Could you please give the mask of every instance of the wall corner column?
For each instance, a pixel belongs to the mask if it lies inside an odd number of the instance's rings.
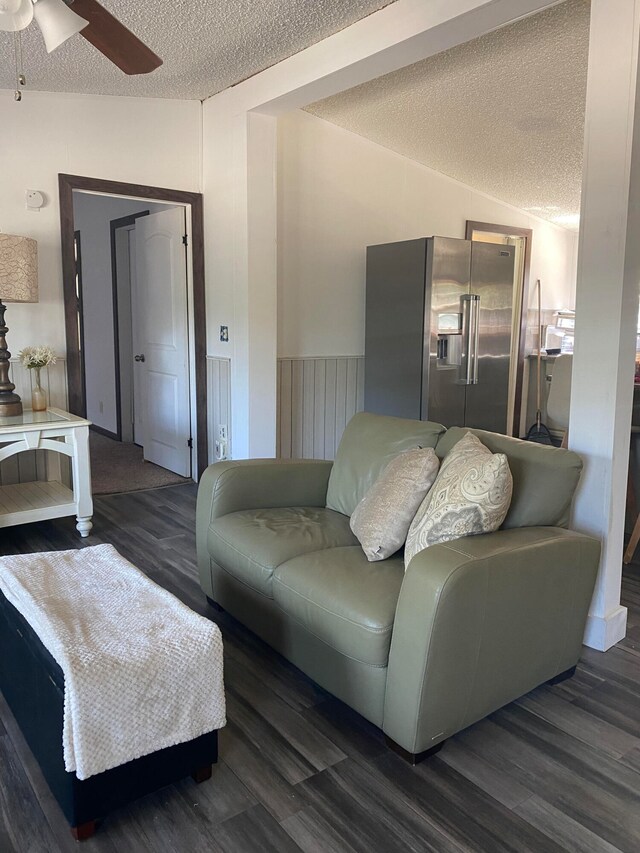
[[[626,610],[620,603],[626,487],[629,451],[640,266],[640,114],[638,107],[638,51],[640,36],[640,0],[592,0],[585,128],[585,139],[576,300],[576,331],[570,416],[570,447],[583,457],[584,469],[573,511],[573,527],[602,540],[602,557],[585,633],[585,644],[604,651],[626,636]]]
[[[247,112],[247,163],[248,303],[249,429],[248,436],[250,457],[274,457],[276,452],[277,386],[277,117],[254,112]]]
[[[277,118],[244,109],[236,109],[229,103],[233,90],[204,104],[206,155],[204,163],[205,239],[208,275],[207,304],[208,354],[231,359],[231,443],[233,458],[272,457],[276,455],[277,363],[277,190],[276,177],[277,145]],[[228,325],[229,343],[219,341],[220,325]]]

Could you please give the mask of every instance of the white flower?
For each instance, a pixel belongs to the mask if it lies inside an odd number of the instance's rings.
[[[18,354],[22,364],[28,369],[44,367],[56,363],[56,357],[51,347],[41,345],[26,347]]]

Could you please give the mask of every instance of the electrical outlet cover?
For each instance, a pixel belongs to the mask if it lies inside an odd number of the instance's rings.
[[[224,325],[220,325],[220,341],[223,342],[227,342],[229,341],[229,337],[228,326]]]

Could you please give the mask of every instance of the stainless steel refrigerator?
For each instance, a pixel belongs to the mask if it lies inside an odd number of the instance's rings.
[[[514,246],[450,238],[433,237],[367,247],[365,354],[365,411],[440,422],[446,426],[465,425],[505,433],[511,432],[507,423],[513,304]]]

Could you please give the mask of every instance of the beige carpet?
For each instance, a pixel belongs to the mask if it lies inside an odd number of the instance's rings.
[[[119,442],[98,434],[90,430],[90,444],[92,489],[93,495],[129,492],[191,482],[190,478],[184,478],[168,470],[143,460],[142,448],[134,444]]]

